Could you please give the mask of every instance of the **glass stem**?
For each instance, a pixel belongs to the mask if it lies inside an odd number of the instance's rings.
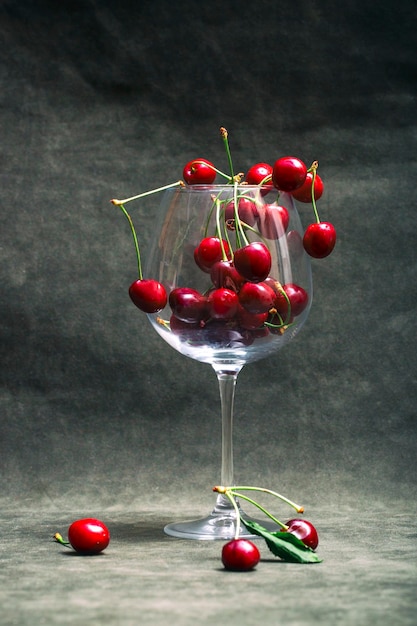
[[[234,478],[233,467],[233,414],[235,390],[238,374],[241,367],[230,369],[223,368],[214,368],[218,377],[221,404],[222,426],[222,446],[221,469],[221,484],[224,486],[232,486]]]

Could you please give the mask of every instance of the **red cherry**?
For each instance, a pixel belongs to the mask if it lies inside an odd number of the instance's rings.
[[[280,158],[276,161],[273,167],[272,181],[275,187],[281,191],[292,192],[304,184],[307,174],[307,167],[300,159],[290,156]]]
[[[260,562],[260,553],[256,545],[251,541],[243,539],[234,539],[225,544],[222,549],[222,562],[225,568],[225,569],[235,571],[250,571]]]
[[[268,312],[260,313],[259,314],[251,313],[242,306],[239,306],[237,314],[238,323],[241,328],[247,330],[256,330],[261,328],[268,318]]]
[[[317,531],[311,522],[303,519],[293,519],[285,523],[287,527],[288,525],[288,530],[284,530],[281,532],[288,532],[294,535],[299,539],[306,545],[312,549],[315,550],[319,544],[319,540]]]
[[[212,184],[216,177],[216,172],[212,163],[204,158],[194,159],[186,164],[183,169],[183,178],[188,185],[203,184]]]
[[[222,260],[215,263],[212,267],[210,272],[210,276],[214,286],[217,287],[225,287],[233,290],[238,291],[240,287],[246,280],[239,274],[234,266],[232,261],[226,261]]]
[[[252,242],[243,247],[236,250],[234,256],[234,263],[237,270],[243,277],[252,282],[262,282],[268,275],[271,268],[271,255],[266,245],[261,242]]]
[[[292,196],[297,200],[304,203],[308,203],[312,201],[312,180],[313,176],[312,172],[308,172],[305,180],[303,184],[297,189],[292,192]],[[316,174],[314,184],[314,199],[319,200],[323,193],[324,189],[324,185],[322,180],[318,174]]]
[[[226,288],[219,288],[214,290],[208,295],[207,300],[209,313],[211,318],[221,320],[231,319],[235,316],[238,306],[239,301],[236,292]]]
[[[328,256],[334,249],[336,242],[336,231],[333,225],[327,222],[319,222],[308,225],[303,238],[303,244],[304,248],[309,255],[315,258],[323,258]]]
[[[264,282],[257,283],[247,282],[241,288],[239,294],[239,301],[243,308],[253,314],[259,314],[268,312],[273,306],[276,296],[274,290]]]
[[[167,295],[165,289],[161,283],[153,279],[138,279],[129,286],[129,295],[134,304],[141,310],[147,313],[154,313],[160,311],[166,306],[167,300]]]
[[[241,221],[250,226],[252,226],[256,223],[257,213],[257,208],[256,204],[247,198],[240,198],[238,201],[238,216]],[[225,207],[224,216],[226,223],[230,220],[235,220],[235,214],[234,201],[230,201]]]
[[[99,520],[92,518],[86,518],[75,521],[71,524],[68,530],[68,539],[72,546],[77,552],[89,554],[96,554],[104,550],[108,545],[110,541],[110,534],[106,526]]]
[[[279,314],[286,320],[289,315],[293,316],[297,316],[301,314],[307,306],[309,298],[308,299],[308,294],[305,289],[298,285],[293,283],[286,284],[281,288],[285,291],[285,295],[282,290],[278,290],[277,295],[274,302],[274,306]]]
[[[289,215],[288,211],[285,207],[274,204],[266,204],[258,208],[258,224],[259,232],[266,238],[272,240],[278,239],[280,237],[286,232],[289,222]]]
[[[208,237],[203,239],[194,251],[194,257],[197,264],[203,271],[210,273],[212,266],[217,262],[223,259],[223,251],[221,241],[218,237]],[[227,241],[223,239],[223,247],[227,257],[230,258],[230,248]]]
[[[179,287],[172,290],[169,296],[169,304],[175,317],[184,322],[191,323],[199,322],[207,317],[207,299],[199,292],[191,288],[183,287]]]
[[[266,178],[268,182],[264,182],[262,186],[261,193],[263,195],[265,195],[271,191],[274,187],[271,181],[272,179],[272,166],[266,163],[257,163],[250,168],[247,173],[245,179],[248,185],[260,185]]]

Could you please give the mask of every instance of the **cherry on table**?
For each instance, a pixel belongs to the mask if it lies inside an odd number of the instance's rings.
[[[132,301],[138,308],[146,313],[154,313],[163,309],[167,303],[167,295],[164,286],[159,282],[153,279],[138,279],[131,284],[129,288],[129,295]]]
[[[260,562],[260,552],[256,545],[251,541],[244,539],[233,539],[224,545],[222,549],[222,562],[225,568],[225,569],[233,571],[250,571]]]
[[[303,243],[304,248],[308,254],[314,258],[326,258],[333,250],[336,243],[336,231],[334,226],[328,222],[316,222],[308,226],[304,234]]]
[[[318,534],[316,529],[311,522],[303,519],[291,519],[284,524],[289,528],[286,530],[281,531],[284,532],[288,532],[294,535],[299,539],[306,545],[314,550],[318,547],[319,541]]]
[[[93,518],[85,518],[73,522],[68,529],[68,538],[71,545],[77,552],[87,554],[97,554],[103,551],[109,545],[110,539],[110,533],[104,523],[97,519]]]
[[[200,158],[198,159],[194,159],[186,164],[183,169],[183,176],[184,180],[188,185],[203,184],[209,184],[213,183],[216,177],[216,172],[213,164],[206,159]]]
[[[278,190],[286,192],[292,192],[304,184],[307,174],[307,167],[304,162],[296,157],[290,156],[280,158],[276,161],[273,167],[272,177],[272,181],[274,185]]]

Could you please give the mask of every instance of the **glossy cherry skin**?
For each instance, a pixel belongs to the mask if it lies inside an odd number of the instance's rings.
[[[225,568],[225,569],[233,571],[250,571],[260,562],[260,552],[256,545],[251,541],[244,539],[233,539],[224,545],[222,549],[222,562]]]
[[[311,224],[308,226],[304,234],[303,241],[303,245],[306,252],[313,258],[326,258],[333,250],[336,243],[336,231],[333,225],[328,222],[320,222]]]
[[[234,264],[240,275],[252,282],[262,282],[269,274],[271,267],[271,255],[266,245],[261,242],[252,242],[243,247],[236,250],[234,256]]]
[[[265,195],[271,191],[274,187],[271,181],[272,179],[272,166],[267,163],[260,162],[254,165],[250,168],[246,174],[245,181],[250,185],[258,185],[262,184],[261,194]],[[269,182],[262,183],[265,179]]]
[[[315,550],[319,544],[319,540],[317,531],[311,522],[303,519],[293,519],[286,522],[286,526],[289,526],[288,530],[284,530],[283,532],[288,532],[294,535],[299,539],[306,545],[312,549]]]
[[[292,196],[297,200],[301,202],[306,203],[312,202],[312,180],[313,176],[312,172],[308,172],[305,180],[303,184],[297,189],[292,192]],[[318,174],[316,174],[314,184],[314,199],[319,200],[323,193],[324,189],[324,185],[322,180]]]
[[[256,204],[247,198],[240,198],[238,201],[238,216],[241,221],[250,226],[254,226],[256,222],[257,214],[257,209]],[[226,222],[235,221],[235,212],[234,201],[230,201],[225,207],[224,214],[224,218]]]
[[[186,164],[183,169],[183,176],[184,180],[188,185],[203,184],[209,184],[213,183],[216,177],[216,172],[212,163],[206,159],[201,158],[197,159],[194,159]]]
[[[226,288],[217,288],[210,293],[207,298],[209,317],[218,320],[227,320],[233,318],[236,314],[239,302],[238,296],[236,292]]]
[[[252,314],[256,314],[267,313],[273,306],[276,296],[275,291],[264,282],[256,283],[250,282],[246,282],[241,288],[239,292],[239,301],[242,307]]]
[[[258,211],[258,229],[262,236],[270,240],[275,240],[284,235],[288,227],[289,221],[289,214],[287,209],[283,206],[272,204],[264,204]]]
[[[163,309],[167,303],[167,296],[166,291],[162,284],[153,279],[138,279],[129,286],[129,295],[132,301],[138,308],[146,313],[154,313]]]
[[[210,276],[213,284],[216,288],[221,287],[226,287],[237,292],[245,281],[245,280],[237,271],[232,261],[224,261],[222,260],[215,263],[212,267],[210,272]]]
[[[282,286],[282,289],[277,291],[276,297],[274,301],[274,306],[279,314],[283,317],[285,322],[289,316],[295,317],[301,314],[307,306],[309,299],[307,291],[302,287],[293,283],[289,283]]]
[[[75,521],[71,524],[68,530],[68,539],[71,545],[77,552],[87,554],[97,554],[104,550],[108,545],[110,541],[110,533],[106,526],[99,520],[92,518],[86,518]]]
[[[183,287],[177,287],[170,292],[169,299],[169,304],[174,315],[176,317],[180,320],[187,323],[197,323],[203,320],[207,317],[207,299],[199,292],[191,288]]]
[[[300,159],[290,156],[280,158],[276,161],[273,167],[272,180],[275,187],[281,191],[292,192],[300,187],[304,184],[307,174],[307,167]]]
[[[223,259],[223,248],[227,257],[230,257],[230,250],[228,242],[225,240],[221,240],[217,237],[205,237],[196,248],[194,252],[194,259],[198,266],[205,272],[210,273],[211,269],[215,263]]]
[[[238,325],[243,329],[248,330],[257,330],[261,328],[268,318],[268,312],[260,313],[252,313],[248,311],[240,305],[239,305],[236,317],[238,321]]]

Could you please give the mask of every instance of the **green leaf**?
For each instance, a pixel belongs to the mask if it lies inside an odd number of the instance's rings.
[[[279,531],[277,532],[270,532],[258,523],[243,519],[241,521],[248,530],[257,535],[264,538],[269,548],[274,555],[279,557],[283,560],[295,563],[318,563],[323,560],[310,548],[294,535],[292,533]]]

